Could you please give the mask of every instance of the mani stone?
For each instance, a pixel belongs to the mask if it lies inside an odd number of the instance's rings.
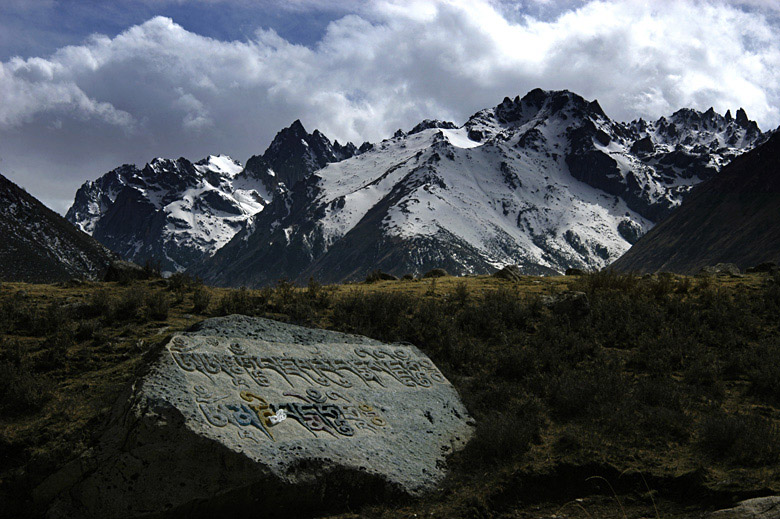
[[[383,343],[358,336],[294,326],[270,320],[233,315],[204,321],[189,331],[173,336],[122,400],[98,446],[38,486],[36,497],[51,517],[106,517],[185,516],[251,512],[252,516],[283,516],[341,510],[362,502],[421,495],[435,488],[445,475],[445,457],[464,446],[473,433],[473,423],[453,386],[427,357],[412,345]]]

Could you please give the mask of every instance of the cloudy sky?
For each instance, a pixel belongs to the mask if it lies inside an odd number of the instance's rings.
[[[780,10],[776,1],[674,0],[623,1],[527,0],[115,0],[1,0],[0,9],[0,171],[60,212],[66,211],[79,184],[124,163],[143,164],[156,156],[198,158],[224,152],[243,162],[253,154],[262,153],[277,131],[299,117],[309,131],[317,128],[339,141],[382,140],[398,128],[408,129],[424,118],[449,119],[461,125],[471,113],[534,88],[574,90],[588,99],[596,98],[614,119],[655,118],[687,105],[702,110],[712,106],[721,113],[743,106],[763,130],[780,125]]]

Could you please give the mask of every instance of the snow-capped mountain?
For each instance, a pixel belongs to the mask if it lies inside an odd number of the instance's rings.
[[[608,117],[596,101],[589,102],[568,91],[547,92],[538,89],[475,114],[460,128],[449,122],[424,121],[407,134],[401,131],[379,144],[361,146],[360,153],[330,163],[313,174],[297,176],[291,189],[275,190],[269,205],[213,256],[191,270],[215,284],[258,286],[286,277],[304,282],[310,275],[328,282],[359,279],[376,267],[397,274],[422,272],[440,266],[454,273],[485,272],[510,263],[517,263],[528,273],[559,273],[569,267],[600,268],[610,263],[679,203],[694,184],[715,175],[721,166],[766,138],[741,109],[736,116],[684,109],[655,122],[618,123]],[[280,173],[262,163],[253,169],[255,178]]]
[[[733,263],[742,268],[754,266],[764,262],[780,262],[780,168],[780,131],[775,131],[769,140],[725,166],[717,176],[697,186],[679,209],[656,226],[609,268],[622,271],[647,272],[668,271],[692,274],[704,267],[722,263]]]
[[[297,181],[330,162],[350,157],[357,151],[351,143],[341,147],[337,142],[331,144],[318,130],[309,135],[298,120],[292,126],[279,132],[263,156],[251,156],[245,168],[238,162],[225,155],[210,156],[194,164],[183,158],[176,160],[157,158],[141,169],[131,165],[124,165],[93,181],[86,182],[77,192],[74,203],[65,217],[78,227],[127,259],[143,264],[147,260],[161,261],[164,271],[182,271],[194,262],[211,255],[230,240],[241,229],[250,217],[260,212],[271,200],[275,192],[284,192]]]
[[[0,174],[0,261],[0,280],[44,283],[67,280],[73,278],[100,279],[111,261],[118,258],[91,237],[75,228],[62,217],[46,207],[40,201]]]
[[[244,167],[227,156],[211,156],[194,164],[183,157],[177,160],[157,158],[141,169],[131,165],[123,165],[95,181],[85,183],[78,191],[73,205],[66,214],[67,219],[124,258],[140,263],[153,259],[161,261],[163,269],[173,271],[182,270],[193,261],[212,253],[230,240],[250,216],[261,210],[270,198],[262,183],[255,179],[240,175]]]

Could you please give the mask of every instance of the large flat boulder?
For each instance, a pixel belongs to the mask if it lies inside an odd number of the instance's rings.
[[[750,499],[740,502],[733,508],[716,511],[709,515],[709,519],[780,519],[780,496],[763,497]]]
[[[420,495],[434,488],[445,475],[445,458],[471,438],[473,425],[457,393],[428,357],[411,345],[387,344],[357,336],[295,326],[264,319],[233,316],[206,320],[188,332],[173,336],[117,407],[113,421],[98,447],[39,486],[37,498],[48,506],[49,516],[128,517],[168,514],[209,515],[215,512],[250,512],[256,516],[281,516],[340,509],[367,500]]]

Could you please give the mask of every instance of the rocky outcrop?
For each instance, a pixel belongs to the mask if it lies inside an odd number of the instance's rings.
[[[447,456],[464,445],[471,436],[473,425],[454,388],[424,354],[410,345],[384,344],[362,337],[299,327],[262,319],[232,316],[208,320],[167,342],[143,375],[119,402],[110,425],[98,447],[47,480],[35,491],[38,503],[47,503],[48,517],[81,517],[206,516],[214,512],[269,516],[341,510],[362,501],[422,494],[434,488],[445,474]]]
[[[565,315],[571,318],[581,318],[587,316],[591,310],[589,299],[584,292],[576,291],[570,291],[562,294],[542,296],[541,301],[542,305],[548,308],[553,312],[560,315]]]
[[[777,263],[769,261],[761,263],[752,267],[748,267],[746,270],[747,273],[775,273],[779,271],[780,267],[778,267]]]
[[[719,510],[714,512],[709,515],[709,519],[780,519],[780,496],[770,496],[750,499],[740,502],[734,508]]]
[[[427,129],[435,128],[452,129],[456,129],[457,127],[454,123],[447,121],[434,120],[426,119],[416,125],[409,131],[407,135],[412,135],[420,132]]]
[[[518,282],[522,280],[522,272],[518,265],[509,265],[492,274],[492,276],[499,279],[503,279],[514,282]]]
[[[373,283],[379,281],[396,281],[399,279],[398,277],[380,270],[376,270],[369,273],[366,278],[365,283]]]
[[[733,263],[720,263],[710,266],[705,266],[700,269],[699,274],[706,275],[719,275],[737,277],[741,276],[742,274],[739,268]]]
[[[291,189],[299,182],[309,177],[312,173],[328,164],[349,158],[358,153],[358,149],[351,142],[343,146],[336,141],[332,144],[328,138],[316,129],[309,135],[300,120],[296,120],[290,126],[279,131],[265,152],[261,155],[252,156],[246,163],[246,174],[262,181],[269,192],[273,192],[281,186],[285,189]]]
[[[150,272],[135,263],[121,260],[117,260],[112,262],[108,267],[104,276],[103,280],[109,282],[124,282],[134,280],[142,280],[149,279],[150,275]]]

